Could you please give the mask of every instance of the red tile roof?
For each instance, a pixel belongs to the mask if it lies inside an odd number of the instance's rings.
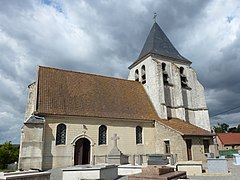
[[[181,135],[188,136],[213,136],[214,134],[209,131],[206,130],[194,125],[182,120],[178,119],[172,119],[168,120],[160,120],[159,122],[175,130],[181,134]]]
[[[217,133],[218,138],[219,138],[222,143],[222,144],[227,145],[240,145],[240,133]]]
[[[155,120],[159,118],[150,100],[143,87],[139,82],[90,74],[45,67],[39,67],[38,78],[38,87],[37,110],[36,114],[42,115],[46,114],[53,115],[80,116],[94,117],[123,118],[127,119],[150,120]]]

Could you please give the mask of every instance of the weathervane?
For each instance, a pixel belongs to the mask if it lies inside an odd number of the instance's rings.
[[[156,21],[157,13],[155,11],[154,14],[153,18],[155,23],[156,23]]]

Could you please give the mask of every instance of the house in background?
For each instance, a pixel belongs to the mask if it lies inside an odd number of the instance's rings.
[[[237,149],[240,150],[240,133],[218,133],[216,137],[217,137],[217,139],[218,149],[221,150]]]

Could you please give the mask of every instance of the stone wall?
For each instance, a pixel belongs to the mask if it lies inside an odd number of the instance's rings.
[[[180,161],[187,160],[187,155],[186,144],[184,140],[180,134],[173,130],[165,126],[158,122],[156,122],[156,153],[160,154],[164,154],[165,152],[165,148],[164,141],[169,141],[170,145],[170,150],[171,154],[177,154],[177,161]]]
[[[207,130],[210,130],[210,125],[207,106],[206,105],[205,96],[203,87],[198,80],[195,72],[188,63],[183,63],[176,60],[171,59],[162,57],[156,57],[148,56],[147,58],[132,68],[129,73],[128,80],[135,80],[135,72],[138,68],[139,74],[139,81],[142,82],[141,75],[141,67],[145,64],[146,74],[146,83],[143,85],[153,104],[158,114],[161,119],[176,118],[184,120],[200,127]],[[187,88],[182,88],[181,85],[180,71],[180,67],[184,68],[184,75],[187,80]],[[163,80],[163,76],[162,63],[166,63],[165,71],[168,75],[168,85],[164,85]]]
[[[36,101],[37,100],[36,93],[36,82],[33,83],[28,86],[29,91],[28,96],[28,102],[26,107],[25,116],[25,120],[30,117],[33,112],[35,111]]]
[[[144,87],[150,99],[154,106],[156,111],[161,119],[167,119],[167,112],[165,104],[164,93],[164,87],[162,79],[161,66],[157,61],[153,61],[152,57],[149,57],[134,67],[129,71],[129,74],[128,79],[131,80],[135,80],[135,72],[138,68],[139,74],[139,79],[140,83],[142,81],[141,74],[141,68],[144,64],[146,68],[146,84],[144,84]]]
[[[35,169],[42,169],[42,161],[43,137],[43,132],[44,124],[42,123],[37,124],[35,123],[29,124],[24,124],[23,129],[22,127],[21,139],[19,157],[19,169],[23,169],[23,170],[32,168]]]
[[[118,141],[118,147],[122,152],[123,154],[131,156],[141,154],[151,154],[155,153],[155,141],[153,121],[147,121],[143,122],[131,121],[116,119],[109,119],[109,120],[97,118],[89,118],[59,117],[60,118],[52,117],[46,117],[45,134],[43,165],[43,169],[50,169],[56,167],[61,167],[72,166],[74,163],[74,143],[78,139],[83,137],[88,139],[91,144],[91,162],[93,161],[92,157],[94,155],[98,156],[96,164],[97,163],[105,161],[105,156],[110,152],[114,145],[111,138],[115,132],[120,138]],[[67,126],[67,130],[66,145],[56,145],[56,129],[58,124],[63,123]],[[98,129],[100,125],[105,125],[107,128],[107,144],[98,145]],[[143,144],[136,144],[136,126],[141,126],[143,129]],[[132,158],[129,158],[131,163]]]
[[[192,136],[188,137],[185,137],[176,132],[176,131],[169,128],[165,126],[158,122],[156,122],[156,152],[160,154],[164,154],[165,152],[165,148],[164,141],[169,141],[170,143],[170,148],[171,154],[177,154],[177,161],[186,161],[188,160],[187,155],[187,149],[185,139],[191,139],[192,141],[192,150],[191,148],[192,156],[192,160],[197,161],[206,161],[206,155],[204,151],[204,149],[203,140],[208,139],[210,144],[209,148],[209,152],[210,152],[214,153],[215,151],[213,141],[210,137],[196,137]]]

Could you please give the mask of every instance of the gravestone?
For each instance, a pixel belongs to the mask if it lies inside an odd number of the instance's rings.
[[[227,159],[223,158],[221,159],[209,158],[208,160],[207,158],[207,163],[208,173],[228,173],[228,170]]]
[[[152,154],[148,156],[148,162],[147,160],[148,165],[165,165],[169,164],[169,160],[167,159],[166,155],[160,154]]]
[[[114,142],[114,146],[108,155],[107,160],[108,164],[118,164],[116,165],[128,164],[128,156],[124,155],[119,149],[117,146],[117,142],[120,138],[116,135],[118,134],[113,134],[115,135],[111,138]]]
[[[236,165],[240,165],[240,154],[233,154],[233,164]]]

